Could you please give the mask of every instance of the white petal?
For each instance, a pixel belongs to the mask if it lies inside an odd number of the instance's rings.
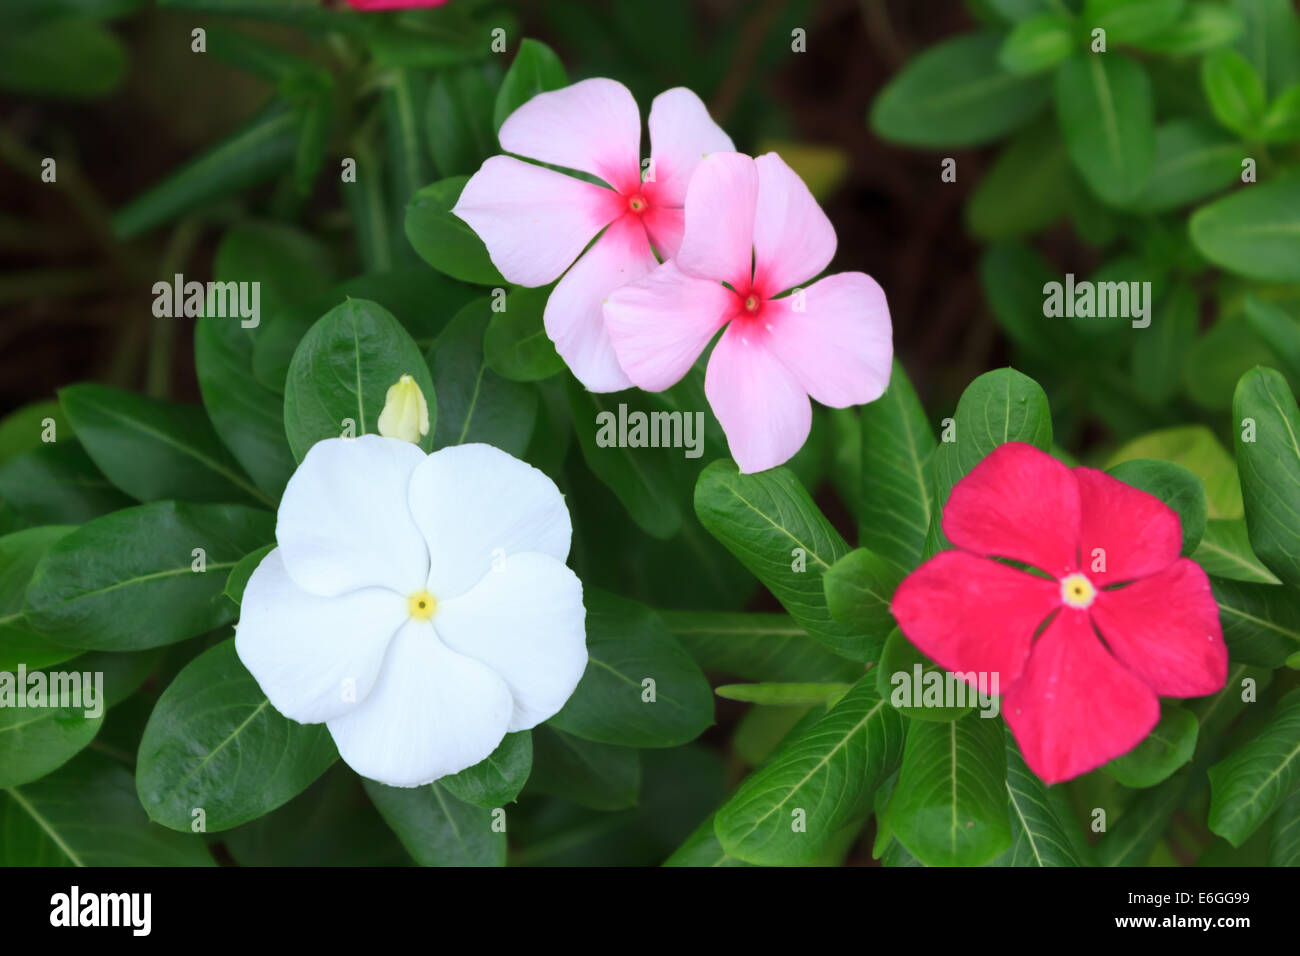
[[[301,723],[318,723],[348,712],[369,694],[379,673],[389,641],[408,617],[407,598],[384,588],[363,588],[338,597],[320,597],[300,589],[286,572],[279,549],[273,549],[251,575],[244,592],[235,643],[238,655],[273,705],[283,715]]]
[[[301,588],[328,597],[366,586],[386,587],[406,595],[425,586],[429,553],[408,509],[410,476],[427,457],[415,444],[373,435],[363,435],[353,439],[329,439],[314,444],[287,485],[278,512],[276,535],[287,571]]]
[[[361,775],[391,786],[414,787],[467,768],[489,756],[504,737],[512,712],[511,696],[503,680],[485,666],[448,649],[438,638],[430,622],[410,619],[391,642],[379,679],[366,701],[347,714],[326,723],[344,761]]]
[[[487,575],[470,592],[440,605],[433,623],[438,634],[450,648],[484,663],[505,680],[515,701],[509,732],[533,728],[559,711],[575,689],[587,664],[582,586],[576,575],[560,561],[540,553],[523,553],[511,557]]]
[[[443,448],[429,456],[412,477],[410,489],[410,509],[428,544],[431,561],[427,586],[440,604],[468,591],[488,572],[489,568],[517,553],[532,551],[547,554],[562,562],[567,558],[572,532],[569,512],[557,487],[543,472],[490,445],[474,443]]]

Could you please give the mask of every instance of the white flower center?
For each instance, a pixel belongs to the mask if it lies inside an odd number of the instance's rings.
[[[1082,609],[1089,607],[1094,601],[1096,594],[1096,588],[1084,574],[1076,572],[1061,579],[1061,597],[1065,604],[1071,607]]]
[[[430,620],[437,610],[437,600],[429,591],[424,589],[413,592],[408,598],[408,606],[410,617],[419,620]]]

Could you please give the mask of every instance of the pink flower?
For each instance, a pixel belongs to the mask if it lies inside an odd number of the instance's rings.
[[[935,555],[904,580],[895,593],[891,609],[903,633],[932,660],[958,675],[999,673],[1004,714],[1030,768],[1049,784],[1075,777],[1133,749],[1159,721],[1158,697],[1206,696],[1225,686],[1228,659],[1215,600],[1203,569],[1180,555],[1182,536],[1178,515],[1155,497],[1088,467],[1070,468],[1028,444],[1010,442],[995,449],[954,487],[943,515],[943,530],[958,549]],[[1043,577],[991,559],[1010,559],[1034,567]]]
[[[575,376],[591,391],[614,391],[631,386],[611,347],[602,314],[602,302],[615,287],[648,274],[658,263],[651,246],[665,259],[676,254],[681,241],[686,188],[703,154],[735,148],[694,93],[684,88],[669,89],[654,99],[648,119],[652,156],[644,183],[641,174],[641,117],[630,91],[614,80],[594,78],[535,96],[509,116],[498,133],[502,149],[539,162],[579,171],[604,181],[605,187],[508,156],[491,157],[467,183],[453,211],[483,239],[493,263],[510,283],[536,288],[564,276],[550,295],[544,314],[545,329]]]
[[[877,283],[864,273],[840,273],[795,290],[825,269],[837,248],[834,229],[800,178],[773,152],[755,159],[736,153],[714,153],[701,162],[685,196],[685,234],[675,259],[608,297],[604,318],[620,362],[633,384],[655,392],[680,381],[718,330],[728,326],[707,362],[706,395],[727,436],[732,455],[742,472],[760,471],[784,463],[803,445],[811,426],[810,396],[831,407],[845,407],[878,399],[888,384],[892,354],[891,325],[884,295]]]
[[[347,0],[347,3],[355,9],[365,11],[373,11],[441,6],[449,2],[449,0]]]

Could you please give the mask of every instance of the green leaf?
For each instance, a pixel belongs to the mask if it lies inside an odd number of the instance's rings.
[[[1177,119],[1161,125],[1156,132],[1154,164],[1152,174],[1145,188],[1132,204],[1135,210],[1143,212],[1162,212],[1181,207],[1221,191],[1236,182],[1242,170],[1243,148],[1240,143],[1208,122],[1192,119]]]
[[[1141,866],[1146,864],[1186,792],[1192,771],[1188,769],[1178,773],[1158,786],[1144,790],[1124,809],[1118,821],[1112,824],[1109,830],[1096,847],[1097,862],[1103,866]]]
[[[1163,32],[1178,20],[1184,9],[1185,0],[1085,0],[1082,20],[1088,31],[1099,28],[1105,29],[1108,44],[1134,43]]]
[[[24,29],[6,28],[0,39],[0,88],[21,95],[46,96],[65,99],[97,98],[111,93],[119,84],[126,71],[127,55],[122,44],[112,32],[94,22],[74,16],[32,24]]]
[[[538,93],[559,89],[568,84],[566,71],[558,56],[545,44],[536,40],[526,38],[521,41],[518,51],[497,92],[493,114],[493,128],[498,132],[508,116]]]
[[[907,739],[897,785],[887,811],[888,824],[899,842],[913,855],[929,866],[985,865],[1012,846],[1012,837],[1007,802],[1007,768],[1003,727],[999,721],[972,713],[961,719],[944,723],[912,721],[907,728]]]
[[[178,834],[149,823],[139,804],[130,774],[114,761],[95,753],[85,753],[59,770],[37,782],[0,791],[0,831],[6,834],[0,845],[0,866],[189,866],[214,865],[200,837]]]
[[[714,819],[712,814],[695,829],[687,840],[662,864],[667,867],[745,867],[751,865],[726,853],[716,835]]]
[[[717,696],[730,700],[773,706],[799,706],[803,707],[826,704],[830,701],[838,700],[851,686],[846,683],[782,683],[766,682],[762,683],[730,684],[720,685],[714,689]]]
[[[1300,596],[1294,590],[1274,584],[1259,584],[1212,577],[1211,582],[1231,660],[1271,668],[1282,666],[1288,656],[1300,649]]]
[[[504,287],[506,282],[491,261],[484,243],[465,222],[451,212],[468,180],[468,176],[455,176],[426,186],[413,196],[406,210],[405,229],[407,237],[418,254],[432,267],[456,279],[478,285]]]
[[[1197,740],[1199,726],[1195,715],[1180,706],[1167,701],[1162,703],[1160,721],[1147,737],[1132,750],[1104,765],[1102,770],[1126,787],[1145,788],[1159,784],[1192,759]]]
[[[1278,809],[1300,778],[1300,690],[1295,690],[1282,697],[1268,724],[1250,741],[1209,769],[1211,796],[1208,825],[1212,831],[1228,840],[1235,847],[1240,847],[1269,816]]]
[[[1223,126],[1246,137],[1252,137],[1262,124],[1267,102],[1263,81],[1249,61],[1237,51],[1229,49],[1219,49],[1204,58],[1201,72],[1202,84],[1208,101],[1215,116]]]
[[[980,277],[985,296],[999,325],[1020,350],[1049,365],[1059,365],[1062,357],[1077,348],[1063,324],[1043,321],[1044,286],[1051,281],[1060,281],[1038,252],[1018,243],[998,243],[990,246],[982,256],[979,265]],[[1087,190],[1080,186],[1074,192],[1087,194]],[[933,449],[934,442],[931,436],[927,444]]]
[[[235,610],[222,596],[227,574],[244,555],[273,538],[274,518],[269,513],[233,505],[192,505],[167,501],[128,508],[91,521],[54,543],[37,567],[26,594],[25,616],[32,628],[60,644],[92,650],[136,650],[173,643],[229,623]],[[199,560],[194,549],[203,549],[203,571],[196,571]]]
[[[1300,282],[1300,226],[1292,210],[1300,207],[1300,176],[1273,182],[1251,185],[1199,209],[1192,215],[1189,226],[1192,239],[1199,251],[1213,263],[1238,274],[1262,281]]]
[[[1069,166],[1067,154],[1054,124],[1040,121],[1019,132],[1001,152],[973,192],[966,208],[966,224],[977,238],[990,240],[1007,239],[1032,234],[1065,216],[1069,201]]]
[[[533,753],[531,732],[521,731],[506,735],[493,753],[479,763],[454,775],[442,777],[437,784],[459,800],[478,807],[495,808],[514,802],[526,783],[532,768]]]
[[[0,672],[15,672],[20,663],[32,669],[55,664],[75,656],[77,651],[53,644],[30,627],[23,613],[23,597],[34,570],[51,546],[75,529],[65,526],[49,526],[22,530],[0,537]]]
[[[117,489],[98,469],[75,438],[65,438],[59,442],[42,445],[0,464],[0,499],[9,504],[20,517],[34,524],[78,524],[131,505],[133,501]]]
[[[470,442],[482,442],[493,445],[517,457],[525,453],[534,429],[538,404],[537,391],[529,386],[502,378],[489,368],[484,358],[484,336],[489,326],[491,300],[485,297],[468,304],[453,317],[428,353],[428,362],[439,403],[439,413],[433,435],[433,445],[437,448]]]
[[[1028,769],[1009,731],[1006,735],[1006,786],[1011,812],[1010,818],[1012,841],[1005,863],[1011,866],[1035,866],[1039,867],[1082,866],[1083,862],[1071,838],[1068,821],[1061,818],[1052,805],[1047,786]]]
[[[896,767],[902,751],[903,721],[875,692],[874,678],[869,674],[859,680],[839,702],[805,732],[782,747],[767,765],[750,776],[717,812],[714,829],[726,854],[748,862],[763,864],[795,864],[815,862],[840,829],[869,806],[872,792]]]
[[[374,134],[369,131],[359,131],[349,144],[356,166],[354,181],[342,181],[339,188],[351,219],[357,248],[366,272],[385,272],[394,269],[395,224],[389,210],[392,195],[385,195],[385,174],[380,157],[372,141]]]
[[[1050,86],[1041,77],[1020,77],[1000,69],[997,61],[1003,38],[1000,32],[968,33],[945,40],[910,60],[899,75],[894,77],[872,104],[870,124],[877,134],[888,140],[918,147],[971,146],[995,141],[1033,118],[1043,108],[1050,94]]]
[[[1237,44],[1237,49],[1247,57],[1265,80],[1268,94],[1275,95],[1300,80],[1300,25],[1294,5],[1290,0],[1232,0],[1232,5],[1244,20],[1245,29]]]
[[[371,32],[368,38],[376,63],[390,67],[414,67],[438,69],[482,58],[488,51],[489,39],[487,29],[476,22],[462,4],[431,10],[404,10],[394,15],[392,19]]]
[[[285,427],[293,453],[300,462],[315,442],[349,433],[354,434],[377,433],[377,423],[389,390],[404,374],[412,375],[427,401],[431,431],[418,444],[429,451],[437,421],[435,393],[428,366],[414,341],[388,310],[370,300],[350,299],[327,312],[311,328],[296,348],[285,385]]]
[[[21,454],[45,446],[47,438],[58,439],[60,433],[67,438],[73,435],[72,430],[56,400],[51,399],[26,404],[0,418],[0,465]],[[53,432],[49,431],[48,423],[53,426]]]
[[[823,574],[850,549],[793,474],[783,467],[754,474],[740,474],[734,462],[724,460],[711,463],[701,473],[695,488],[695,509],[703,526],[756,575],[808,634],[842,657],[863,661],[874,659],[880,640],[856,632],[832,619],[822,581]]]
[[[502,310],[492,312],[483,345],[487,365],[504,378],[522,382],[538,381],[552,376],[565,369],[565,364],[558,354],[543,325],[543,312],[550,293],[549,286],[535,289],[520,288],[513,290],[506,299]]]
[[[1036,14],[1018,22],[999,48],[998,64],[1013,75],[1031,75],[1051,69],[1070,55],[1075,45],[1073,17],[1058,13]]]
[[[954,485],[999,445],[1015,441],[1025,442],[1045,451],[1051,447],[1052,425],[1047,397],[1035,381],[1012,369],[1006,368],[985,373],[974,380],[962,394],[953,417],[954,441],[939,443],[931,459],[934,486],[933,497],[934,504],[924,555],[929,556],[949,546],[940,526],[942,510]]]
[[[811,638],[786,614],[727,613],[692,611],[661,611],[660,616],[674,636],[705,672],[728,675],[745,680],[772,682],[812,681],[817,682],[851,680],[861,673],[860,667],[833,654]]]
[[[493,113],[497,92],[478,65],[468,65],[438,72],[429,91],[425,118],[428,146],[439,174],[444,177],[474,174],[485,159],[499,151],[493,123]]]
[[[337,759],[337,751],[324,725],[304,725],[287,719],[277,712],[238,658],[233,637],[200,654],[184,668],[158,700],[140,742],[136,778],[138,797],[151,819],[171,829],[188,832],[201,819],[208,832],[222,831],[269,813],[306,789]]]
[[[1056,107],[1071,160],[1094,193],[1109,205],[1122,206],[1135,200],[1145,188],[1154,167],[1156,137],[1150,83],[1142,64],[1114,52],[1102,54],[1082,53],[1067,61],[1056,75]]]
[[[0,764],[0,789],[21,785],[40,778],[61,766],[90,744],[102,726],[105,701],[97,695],[93,673],[85,672],[75,663],[61,669],[57,674],[26,670],[20,673],[0,672]]]
[[[868,635],[882,644],[895,625],[889,607],[893,594],[903,576],[897,569],[866,548],[858,548],[838,559],[823,575],[823,584],[828,608],[833,619],[855,632]]]
[[[1270,846],[1269,865],[1277,867],[1284,866],[1291,867],[1300,866],[1300,790],[1288,797],[1274,817]]]
[[[1244,28],[1244,20],[1236,11],[1218,2],[1199,2],[1193,0],[1176,23],[1157,34],[1143,38],[1138,45],[1148,50],[1175,55],[1188,55],[1202,53],[1232,42],[1242,35]]]
[[[944,722],[957,720],[970,713],[978,700],[978,690],[928,659],[895,627],[889,635],[882,652],[880,662],[874,671],[877,691],[892,707],[913,720]],[[964,694],[967,704],[948,706],[946,689],[950,685],[955,692]],[[931,692],[938,698],[930,701]],[[985,691],[994,692],[987,685]]]
[[[259,548],[240,559],[230,571],[224,590],[225,594],[239,607],[242,603],[242,596],[247,584],[253,573],[263,560],[277,546],[273,543]]]
[[[1128,442],[1111,455],[1105,466],[1109,470],[1122,462],[1144,458],[1160,459],[1181,465],[1201,479],[1206,491],[1209,518],[1239,518],[1242,513],[1241,487],[1233,459],[1211,430],[1200,424],[1163,429],[1145,434]]]
[[[429,179],[428,168],[421,142],[419,100],[425,89],[423,77],[413,71],[399,68],[386,73],[381,98],[386,144],[386,173],[390,196],[389,204],[395,247],[413,262],[411,251],[401,240],[401,229],[396,225],[411,198]]]
[[[1242,376],[1234,393],[1233,411],[1236,452],[1242,487],[1246,521],[1253,550],[1263,563],[1283,581],[1294,586],[1300,586],[1300,411],[1284,377],[1272,369],[1256,368]]]
[[[1210,575],[1239,581],[1275,585],[1281,582],[1259,560],[1251,549],[1245,521],[1241,519],[1211,519],[1207,524],[1206,531],[1197,550],[1192,556]]]
[[[1258,135],[1265,143],[1300,141],[1300,84],[1287,89],[1270,104],[1264,117]]]
[[[254,486],[220,441],[201,408],[142,396],[101,385],[83,384],[66,387],[59,392],[61,404],[91,459],[116,486],[142,502],[171,498],[184,501],[274,504],[274,500]]]
[[[713,722],[713,702],[709,687],[697,665],[676,642],[656,614],[644,606],[589,587],[585,591],[588,664],[580,683],[563,708],[547,722],[551,727],[591,741],[638,748],[676,746],[694,739]]]
[[[471,805],[456,798],[437,781],[417,788],[394,788],[366,779],[366,790],[382,816],[411,856],[422,866],[504,866],[506,858],[506,830],[497,825],[496,811]]]
[[[1277,357],[1282,370],[1294,380],[1300,380],[1300,323],[1279,307],[1252,294],[1248,294],[1244,300],[1244,311],[1251,330]]]
[[[584,459],[593,473],[613,491],[637,525],[653,538],[672,538],[681,529],[683,517],[672,472],[673,464],[667,456],[684,454],[682,450],[658,447],[629,447],[630,442],[608,440],[617,437],[618,423],[629,409],[650,415],[644,408],[664,407],[661,399],[641,393],[625,392],[599,394],[589,392],[571,376],[566,376],[565,383],[572,418]]]
[[[533,730],[533,770],[527,785],[528,792],[554,795],[592,809],[607,811],[625,809],[636,805],[641,784],[641,769],[638,750],[588,741],[543,724]]]
[[[134,199],[115,214],[111,223],[118,238],[129,239],[168,221],[209,200],[237,193],[266,181],[290,167],[296,153],[300,115],[283,104],[276,104],[261,112],[229,137],[183,166],[161,183]]]
[[[1114,466],[1107,472],[1110,476],[1148,493],[1162,501],[1177,513],[1181,523],[1183,543],[1181,552],[1183,556],[1190,556],[1198,546],[1206,528],[1208,507],[1204,487],[1198,477],[1186,468],[1175,463],[1156,459],[1133,459]]]

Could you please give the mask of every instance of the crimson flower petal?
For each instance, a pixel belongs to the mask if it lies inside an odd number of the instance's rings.
[[[1183,558],[1162,571],[1121,588],[1100,592],[1091,610],[1094,622],[1112,653],[1162,697],[1196,697],[1218,692],[1226,682],[1228,655],[1221,628],[1218,607],[1205,572],[1196,562]]]
[[[1081,567],[1098,586],[1132,580],[1166,568],[1178,558],[1182,544],[1181,524],[1177,513],[1158,498],[1095,469],[1080,467],[1072,470],[1079,485],[1081,509]]]

